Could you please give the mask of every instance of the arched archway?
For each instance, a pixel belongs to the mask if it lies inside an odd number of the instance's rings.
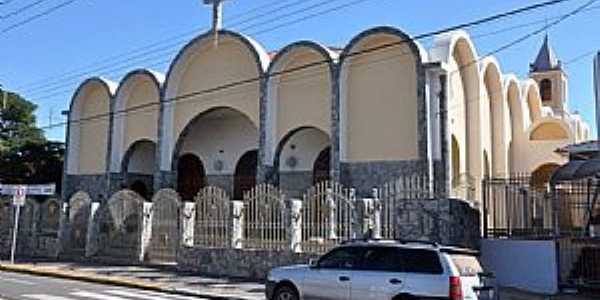
[[[319,154],[313,165],[313,184],[315,185],[321,182],[331,180],[331,164],[330,160],[331,156],[331,147],[329,146],[322,150]]]
[[[237,164],[235,169],[234,180],[234,199],[239,200],[243,200],[243,193],[253,188],[256,184],[256,176],[258,164],[258,150],[251,150],[242,155]]]
[[[552,84],[551,80],[546,78],[540,81],[540,90],[541,98],[542,102],[547,103],[552,101]]]
[[[530,186],[536,189],[544,189],[547,183],[549,182],[552,175],[560,166],[555,163],[547,163],[540,166],[533,171],[531,175],[530,182]]]
[[[331,146],[330,137],[326,132],[314,127],[301,127],[290,131],[280,140],[275,155],[274,166],[278,173],[278,177],[276,181],[279,185],[281,189],[285,190],[288,195],[294,197],[299,196],[314,183],[315,175],[315,164],[320,154],[327,148]],[[329,173],[329,158],[325,161],[322,157],[317,167],[322,168],[317,172],[321,178]]]
[[[147,200],[149,200],[150,194],[149,190],[145,183],[140,180],[135,180],[129,187],[129,189],[141,196],[143,198]]]
[[[450,179],[451,177],[452,184],[453,186],[457,185],[458,178],[460,177],[461,166],[460,151],[460,147],[458,141],[454,135],[452,135],[451,140],[451,158],[452,156],[451,165],[451,171],[452,173]]]
[[[200,158],[193,154],[186,154],[178,158],[177,165],[177,191],[184,201],[192,201],[200,189],[206,185],[206,175],[204,166]]]

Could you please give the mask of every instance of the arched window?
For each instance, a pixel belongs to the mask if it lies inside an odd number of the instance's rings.
[[[540,83],[540,88],[541,98],[543,102],[547,102],[552,100],[552,84],[550,80],[548,79],[543,79]]]

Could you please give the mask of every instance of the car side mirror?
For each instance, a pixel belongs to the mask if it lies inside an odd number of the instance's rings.
[[[318,260],[314,258],[310,258],[308,264],[310,268],[318,268]]]

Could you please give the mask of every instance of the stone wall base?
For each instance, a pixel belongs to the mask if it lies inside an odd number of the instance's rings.
[[[304,264],[308,263],[309,259],[317,256],[313,254],[299,253],[295,253],[288,251],[253,250],[243,249],[213,249],[193,247],[184,247],[179,250],[178,257],[178,268],[183,271],[191,271],[214,276],[221,276],[233,278],[243,278],[255,280],[265,280],[269,270],[276,267],[295,264]]]

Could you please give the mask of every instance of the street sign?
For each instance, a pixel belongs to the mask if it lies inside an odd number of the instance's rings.
[[[0,195],[15,195],[16,191],[21,187],[25,187],[27,195],[37,195],[50,196],[55,194],[56,190],[56,184],[34,185],[18,185],[4,184],[0,184]]]
[[[27,194],[27,190],[26,186],[18,186],[15,190],[15,192],[13,196],[13,205],[16,206],[24,206],[25,204]]]

